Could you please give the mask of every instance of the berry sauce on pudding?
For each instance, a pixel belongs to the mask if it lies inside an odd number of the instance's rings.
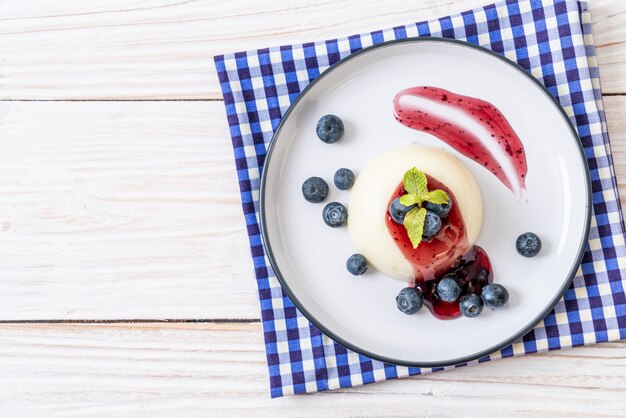
[[[461,288],[462,294],[474,293],[480,296],[482,292],[482,288],[493,281],[493,275],[490,261],[486,253],[481,247],[469,244],[464,223],[459,206],[451,190],[442,183],[426,174],[429,189],[437,189],[445,191],[451,202],[451,210],[442,221],[441,228],[435,236],[427,240],[423,240],[415,249],[412,243],[405,226],[394,221],[390,213],[386,212],[385,221],[388,230],[398,248],[413,268],[414,274],[414,280],[412,286],[420,290],[424,298],[424,303],[436,318],[445,320],[458,318],[462,315],[459,306],[459,300],[452,302],[447,302],[440,299],[436,290],[437,285],[443,277],[453,277]],[[404,183],[400,182],[389,201],[389,205],[395,199],[405,194]]]
[[[463,155],[475,161],[493,173],[502,183],[519,197],[525,188],[525,177],[527,173],[527,163],[522,143],[502,113],[491,103],[477,98],[457,94],[444,89],[428,86],[417,86],[400,91],[394,98],[394,112],[397,121],[410,128],[428,133],[449,145]]]
[[[452,207],[447,217],[443,222],[439,232],[431,240],[423,240],[415,250],[405,227],[392,219],[391,215],[387,211],[385,221],[390,234],[407,261],[412,265],[416,283],[432,280],[448,271],[458,258],[468,251],[470,247],[467,239],[465,227],[459,206],[448,187],[426,174],[429,188],[442,190],[446,192],[452,202]],[[404,184],[400,183],[390,198],[389,203],[405,193]]]
[[[347,225],[355,251],[367,258],[368,265],[385,276],[406,283],[414,282],[417,276],[420,280],[431,280],[451,267],[458,258],[470,250],[477,240],[481,230],[483,218],[483,205],[480,189],[471,173],[459,159],[452,154],[441,149],[414,144],[407,144],[391,148],[377,155],[361,168],[350,191]],[[441,226],[434,237],[422,239],[417,250],[430,249],[430,258],[426,259],[426,253],[411,251],[414,247],[407,241],[408,235],[401,219],[396,225],[388,224],[390,200],[402,194],[403,190],[399,184],[411,167],[418,167],[426,176],[428,192],[440,189],[448,195],[452,204],[450,212],[441,217]],[[415,264],[425,264],[433,259],[434,255],[437,267],[416,269]],[[408,245],[406,249],[399,242]],[[398,241],[394,240],[394,231]]]

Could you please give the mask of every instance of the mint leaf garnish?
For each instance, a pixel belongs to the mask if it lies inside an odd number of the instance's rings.
[[[415,193],[410,193],[412,194],[406,194],[400,197],[400,203],[405,206],[411,206],[416,204],[421,205],[422,201],[422,199],[419,195]]]
[[[421,242],[426,214],[426,208],[418,208],[416,207],[407,213],[404,219],[403,224],[407,231],[408,236],[412,244],[415,250]]]
[[[434,190],[429,192],[427,186],[427,176],[415,167],[413,167],[404,174],[403,181],[404,188],[407,193],[400,197],[399,203],[406,207],[416,206],[405,215],[403,223],[414,249],[421,243],[425,220],[427,211],[422,204],[427,201],[437,205],[440,205],[449,203],[449,197],[445,191],[441,190]]]
[[[439,205],[443,204],[447,204],[449,202],[449,198],[446,192],[442,190],[434,190],[427,193],[423,196],[421,198],[422,200],[431,202],[431,203]]]
[[[420,171],[415,167],[406,172],[403,179],[404,187],[407,192],[411,194],[416,194],[420,196],[424,195],[428,192],[427,187],[427,179],[425,174]]]

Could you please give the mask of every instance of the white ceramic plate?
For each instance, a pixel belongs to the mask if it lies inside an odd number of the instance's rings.
[[[579,140],[564,112],[545,89],[522,69],[490,51],[461,42],[437,39],[420,39],[392,42],[366,49],[341,61],[309,85],[285,115],[275,135],[266,160],[260,195],[263,239],[272,265],[284,289],[307,318],[329,335],[353,350],[390,363],[427,367],[448,365],[473,360],[504,347],[527,332],[550,311],[569,285],[579,266],[587,239],[590,220],[590,183],[587,166]],[[322,206],[331,201],[348,202],[348,192],[335,189],[331,179],[337,168],[348,167],[357,173],[371,159],[386,149],[405,143],[417,143],[445,149],[460,158],[478,182],[484,201],[484,223],[477,243],[490,255],[496,283],[505,285],[511,294],[507,307],[495,311],[485,310],[478,318],[444,321],[436,319],[425,308],[411,317],[400,313],[395,305],[395,296],[406,284],[369,269],[365,276],[355,277],[346,272],[345,263],[354,250],[347,228],[328,228],[321,218]],[[399,90],[418,85],[431,85],[491,102],[504,114],[524,144],[528,166],[526,199],[517,199],[493,174],[428,134],[407,128],[394,120],[392,99]],[[315,135],[317,120],[324,114],[337,114],[345,123],[345,137],[334,145],[323,144]],[[323,177],[331,187],[330,196],[323,204],[310,204],[303,199],[301,189],[303,181],[311,176]],[[518,255],[514,246],[517,235],[532,230],[542,236],[543,248],[539,256],[528,260]]]

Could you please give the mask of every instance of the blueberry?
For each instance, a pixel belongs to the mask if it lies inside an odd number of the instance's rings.
[[[507,303],[509,298],[509,294],[505,287],[499,284],[489,284],[482,289],[482,298],[485,305],[493,309],[501,307]]]
[[[446,204],[436,204],[429,202],[428,201],[424,202],[424,207],[428,210],[433,212],[439,216],[440,218],[444,218],[448,215],[451,210],[452,206],[452,200],[448,200],[450,201]]]
[[[537,255],[540,251],[542,247],[542,243],[539,237],[535,234],[531,232],[527,232],[522,234],[517,238],[516,245],[517,250],[519,254],[525,257],[533,257]]]
[[[423,296],[420,291],[412,287],[408,287],[401,290],[396,298],[396,303],[399,310],[404,313],[408,315],[413,314],[420,310],[423,304]]]
[[[316,130],[318,138],[325,143],[330,144],[334,143],[341,139],[344,133],[344,126],[342,120],[338,117],[334,115],[326,115],[321,117],[317,124]]]
[[[329,226],[334,228],[344,226],[347,222],[348,213],[346,207],[340,203],[336,202],[331,202],[326,205],[323,210],[323,218],[325,223]]]
[[[459,304],[459,308],[462,314],[467,317],[472,318],[478,316],[482,312],[483,308],[483,301],[480,296],[473,293],[461,297]]]
[[[317,203],[321,202],[327,198],[329,191],[329,187],[327,183],[322,178],[316,177],[310,177],[303,183],[302,188],[302,193],[305,199],[306,200],[312,203]]]
[[[427,209],[424,223],[423,234],[422,232],[423,237],[427,239],[435,236],[439,231],[442,225],[441,218],[435,213],[428,210]]]
[[[389,207],[389,211],[390,215],[395,222],[399,224],[403,224],[404,218],[408,212],[412,209],[418,205],[405,206],[400,203],[400,197],[394,199],[391,203]]]
[[[455,275],[449,275],[442,278],[436,286],[436,290],[439,297],[442,301],[448,302],[452,302],[456,301],[459,297],[461,293],[461,288],[458,283]]]
[[[354,254],[350,256],[346,263],[346,267],[348,271],[352,274],[356,276],[362,275],[367,269],[367,265],[366,260],[364,256],[360,254]]]
[[[336,171],[334,178],[334,183],[337,188],[341,190],[347,190],[351,188],[354,183],[355,179],[354,173],[350,170],[346,168],[341,168]]]

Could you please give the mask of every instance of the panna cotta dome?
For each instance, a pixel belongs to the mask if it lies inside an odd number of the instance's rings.
[[[415,167],[443,184],[453,193],[464,223],[468,249],[475,244],[481,229],[483,217],[483,206],[480,190],[473,176],[460,160],[450,153],[440,149],[413,144],[393,148],[377,156],[361,169],[350,192],[349,204],[348,229],[356,250],[366,258],[371,265],[386,276],[405,281],[411,281],[415,276],[414,268],[401,252],[387,228],[386,219],[390,198],[401,182],[405,173]]]

